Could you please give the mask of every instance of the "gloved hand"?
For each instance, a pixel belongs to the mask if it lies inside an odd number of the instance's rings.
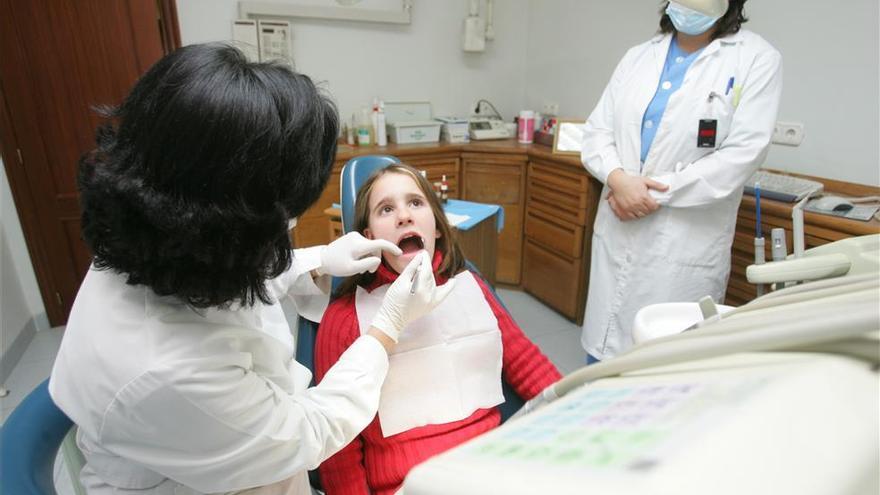
[[[344,277],[369,271],[374,272],[378,267],[381,261],[381,251],[385,250],[397,256],[401,254],[400,248],[387,240],[369,240],[356,232],[350,232],[324,247],[321,253],[321,266],[316,269],[319,275],[328,274],[334,276]]]
[[[383,303],[373,320],[371,326],[383,332],[396,342],[402,329],[409,323],[428,313],[445,299],[454,287],[455,280],[451,279],[441,286],[436,286],[430,259],[426,251],[422,251],[412,260],[396,280],[389,288],[384,298]]]

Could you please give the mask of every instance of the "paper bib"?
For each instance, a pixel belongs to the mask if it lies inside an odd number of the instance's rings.
[[[466,418],[478,409],[494,407],[504,401],[501,383],[502,359],[502,342],[497,320],[480,287],[470,272],[465,271],[455,276],[456,286],[446,299],[429,314],[407,325],[402,331],[397,345],[389,356],[389,371],[382,388],[378,413],[383,435],[387,437],[424,425],[448,423]],[[356,307],[361,333],[366,332],[390,285],[385,285],[370,293],[359,287],[356,294]]]

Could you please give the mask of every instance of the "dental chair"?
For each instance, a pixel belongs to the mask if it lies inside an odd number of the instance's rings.
[[[375,171],[394,163],[402,163],[397,157],[386,155],[369,155],[352,158],[344,166],[341,173],[341,196],[340,201],[342,212],[343,233],[353,232],[355,203],[358,189]],[[318,324],[300,317],[298,321],[296,352],[297,361],[314,371],[314,348]],[[502,387],[505,402],[498,406],[503,422],[517,412],[524,402],[507,382],[503,380]],[[466,268],[478,276],[490,289],[497,302],[506,310],[506,308],[494,289],[471,262],[467,260]],[[334,278],[333,285],[334,291],[339,281]]]
[[[54,403],[48,393],[48,378],[27,395],[6,420],[0,430],[0,493],[12,495],[56,495],[53,478],[53,470],[57,452],[62,448],[75,493],[85,494],[78,482],[78,472],[84,462],[82,455],[76,448],[71,435],[74,424]]]

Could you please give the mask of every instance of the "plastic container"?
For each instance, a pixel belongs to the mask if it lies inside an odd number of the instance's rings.
[[[529,144],[533,142],[535,125],[535,115],[533,111],[529,110],[523,110],[519,113],[517,133],[517,138],[519,143]]]
[[[440,184],[440,193],[441,191],[440,197],[442,204],[446,204],[448,200],[448,184],[445,173],[442,177]]]
[[[387,124],[388,140],[393,143],[402,144],[432,142],[439,142],[441,123],[432,119],[430,102],[424,101],[395,102],[391,101],[385,103],[385,111]]]
[[[386,146],[388,143],[387,137],[386,120],[384,109],[384,103],[380,99],[378,106],[378,111],[376,115],[376,124],[375,128],[376,138],[376,144],[379,146]]]

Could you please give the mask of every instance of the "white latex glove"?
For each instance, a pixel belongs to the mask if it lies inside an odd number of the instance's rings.
[[[324,247],[321,253],[321,266],[316,269],[319,275],[328,274],[333,276],[344,277],[366,272],[374,272],[381,262],[381,251],[385,250],[396,256],[401,254],[400,248],[387,240],[370,240],[365,238],[357,232],[350,232]]]
[[[436,286],[430,259],[426,251],[422,251],[412,260],[396,280],[389,288],[384,298],[383,303],[373,320],[371,326],[383,332],[396,342],[402,329],[408,324],[426,314],[443,301],[452,290],[454,286],[455,280],[451,279],[441,286]]]

